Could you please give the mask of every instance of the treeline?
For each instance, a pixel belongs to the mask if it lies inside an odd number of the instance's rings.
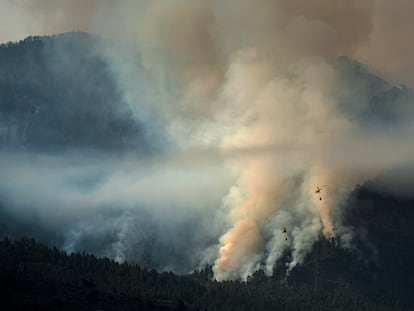
[[[332,286],[330,290],[323,287],[315,288],[314,279],[310,282],[303,282],[293,276],[292,282],[276,275],[270,279],[261,272],[257,273],[246,282],[235,281],[217,282],[213,279],[211,266],[188,275],[176,275],[170,272],[160,273],[154,270],[146,270],[137,265],[126,263],[120,264],[107,258],[97,258],[93,255],[76,253],[68,254],[56,248],[50,248],[31,239],[12,240],[5,237],[0,243],[0,293],[3,304],[11,309],[32,310],[38,309],[47,310],[180,310],[334,310],[409,310],[399,306],[399,302],[394,300],[386,300],[382,297],[367,296],[357,289]],[[319,255],[327,256],[325,248],[329,248],[330,242],[324,242],[319,245]]]

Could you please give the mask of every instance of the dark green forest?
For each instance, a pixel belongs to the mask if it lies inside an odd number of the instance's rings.
[[[295,271],[293,275],[286,279],[277,273],[272,277],[266,277],[263,272],[258,272],[245,282],[236,281],[218,282],[213,280],[211,267],[182,276],[167,272],[159,273],[154,270],[145,270],[136,265],[126,263],[119,264],[107,258],[99,259],[92,255],[84,254],[67,254],[55,248],[50,248],[31,239],[12,240],[5,238],[0,242],[0,286],[2,303],[11,309],[28,310],[191,310],[409,310],[409,305],[400,302],[396,288],[364,279],[367,273],[356,261],[352,254],[335,248],[331,243],[321,240],[315,247],[304,266]],[[334,275],[328,274],[333,264],[336,265]],[[321,284],[316,284],[319,277]],[[331,284],[327,278],[332,278]]]
[[[411,310],[414,306],[412,295],[414,287],[414,246],[413,231],[414,213],[412,208],[414,201],[409,199],[404,200],[378,193],[371,186],[371,182],[356,188],[349,199],[352,204],[345,218],[356,227],[355,248],[346,250],[338,247],[334,240],[328,241],[322,238],[317,242],[303,264],[294,269],[288,277],[283,264],[287,258],[282,258],[276,266],[272,277],[267,277],[263,271],[258,271],[245,282],[237,281],[215,282],[210,265],[187,275],[177,275],[170,272],[159,272],[142,268],[138,265],[127,263],[119,264],[108,258],[97,258],[93,255],[76,253],[68,254],[56,248],[50,248],[29,238],[17,239],[4,238],[0,243],[0,268],[1,298],[11,309],[28,310],[226,310]]]

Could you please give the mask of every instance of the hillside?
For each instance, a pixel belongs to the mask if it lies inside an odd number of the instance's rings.
[[[348,288],[344,291],[337,287],[329,289],[317,290],[309,282],[291,283],[290,278],[288,284],[275,278],[269,279],[258,273],[246,283],[236,282],[226,282],[218,283],[212,280],[209,268],[186,276],[178,276],[171,273],[158,273],[154,271],[143,270],[138,266],[126,264],[119,264],[107,259],[98,259],[94,256],[83,254],[68,255],[56,249],[50,249],[29,239],[14,241],[5,239],[0,244],[1,255],[0,286],[0,298],[8,310],[32,310],[37,309],[50,310],[125,310],[211,310],[334,310],[405,310],[397,300],[386,297],[376,298],[354,288]],[[320,264],[324,263],[327,259],[321,259]]]
[[[126,101],[125,96],[106,52],[112,48],[119,51],[125,48],[119,43],[83,32],[71,32],[52,36],[29,37],[21,41],[0,45],[0,149],[29,150],[49,150],[49,151],[78,149],[119,150],[132,149],[142,152],[147,152],[156,148],[154,141],[164,134],[159,124],[151,125],[155,120],[139,121]],[[399,126],[411,120],[412,115],[408,109],[414,98],[414,91],[404,86],[394,86],[371,73],[366,66],[346,57],[340,57],[330,61],[342,77],[343,88],[353,90],[350,94],[337,93],[342,107],[346,108],[343,113],[350,114],[349,118],[358,123],[367,123],[373,126],[394,125],[398,122]],[[149,86],[144,73],[140,80],[133,84],[138,90]],[[136,100],[147,100],[143,89]],[[142,108],[142,115],[148,113]]]
[[[248,279],[247,283],[236,281],[218,283],[212,279],[211,267],[182,276],[143,269],[133,264],[119,264],[107,258],[99,259],[92,255],[82,254],[67,254],[55,248],[51,249],[30,239],[15,240],[3,239],[0,244],[2,301],[7,301],[10,305],[23,310],[30,310],[34,302],[41,308],[64,310],[90,308],[107,310],[140,308],[144,310],[190,310],[198,308],[202,310],[258,310],[374,310],[408,310],[414,307],[414,301],[411,294],[414,288],[414,279],[411,272],[414,268],[413,227],[414,223],[413,198],[403,201],[377,193],[368,182],[356,188],[351,197],[353,202],[346,219],[355,227],[357,247],[353,250],[345,250],[337,247],[334,242],[322,239],[316,244],[303,265],[297,267],[287,279],[282,264],[275,267],[274,277],[268,278],[260,271]]]
[[[110,67],[100,51],[103,47],[102,39],[85,33],[76,32],[47,37],[30,37],[19,42],[0,45],[0,148],[20,150],[47,150],[51,151],[73,149],[86,149],[119,150],[130,148],[144,151],[151,146],[143,133],[143,126],[134,120],[130,108],[126,105]]]
[[[286,274],[289,251],[275,265],[272,278],[259,270],[245,282],[237,281],[215,282],[211,266],[196,270],[206,249],[217,244],[225,225],[214,223],[221,215],[213,209],[192,207],[207,205],[205,197],[219,197],[208,202],[217,209],[227,189],[214,192],[209,179],[195,180],[196,173],[182,169],[199,154],[159,166],[146,159],[142,162],[110,156],[126,151],[138,156],[156,153],[158,146],[168,141],[168,135],[150,119],[141,119],[131,109],[110,64],[102,52],[104,39],[85,33],[75,32],[47,37],[30,37],[19,42],[0,45],[0,155],[2,159],[0,193],[0,300],[12,310],[309,310],[414,310],[414,193],[406,180],[404,189],[399,189],[399,183],[392,180],[409,175],[411,169],[404,169],[404,175],[393,170],[387,180],[379,178],[357,185],[341,204],[343,224],[352,230],[352,240],[349,249],[339,248],[338,241],[319,238],[303,263]],[[410,128],[413,116],[410,108],[414,100],[414,91],[404,86],[395,86],[369,72],[364,65],[345,57],[330,60],[343,79],[345,94],[338,90],[338,114],[345,114],[355,127],[366,127],[367,131],[382,133],[391,128]],[[214,176],[207,164],[200,174]],[[204,158],[193,166],[207,163]],[[188,180],[179,187],[180,178]],[[197,181],[202,186],[192,188]]]

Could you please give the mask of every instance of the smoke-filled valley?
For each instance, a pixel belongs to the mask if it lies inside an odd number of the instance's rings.
[[[377,271],[391,257],[381,249],[388,242],[401,247],[413,237],[411,204],[413,199],[414,101],[412,65],[408,60],[405,69],[397,60],[406,61],[405,52],[410,50],[412,39],[407,39],[407,49],[393,54],[385,44],[394,33],[386,24],[395,22],[396,17],[384,1],[315,2],[299,1],[120,1],[117,5],[107,1],[86,1],[82,13],[62,0],[60,6],[43,1],[34,11],[45,19],[71,13],[78,17],[73,19],[54,19],[43,26],[31,18],[26,21],[43,34],[73,29],[91,32],[67,32],[59,35],[29,37],[20,41],[0,45],[0,235],[12,237],[29,236],[70,253],[87,252],[119,262],[132,262],[148,268],[185,274],[210,265],[216,281],[237,280],[245,281],[261,273],[271,277],[283,270],[283,280],[298,280],[307,260],[324,240],[338,248],[357,255],[360,263]],[[0,1],[0,5],[22,18],[30,14]],[[385,237],[380,233],[369,219],[374,219],[384,227]],[[397,219],[398,226],[389,225],[382,215]],[[15,34],[5,27],[3,38],[14,38]],[[381,55],[389,56],[387,64],[381,63]],[[407,214],[405,223],[395,214]],[[386,27],[384,41],[379,34]],[[23,1],[27,10],[31,1]],[[408,279],[407,289],[414,284]]]

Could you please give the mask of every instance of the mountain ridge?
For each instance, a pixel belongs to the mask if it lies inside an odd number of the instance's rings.
[[[46,291],[46,307],[53,307],[54,302],[47,299],[49,292],[47,283],[56,284],[59,293],[75,287],[72,298],[79,297],[77,291],[82,292],[82,303],[102,297],[104,303],[111,299],[106,296],[109,292],[122,292],[114,299],[138,308],[165,299],[172,309],[181,308],[232,309],[234,303],[238,309],[251,309],[259,306],[264,310],[277,307],[281,310],[332,310],[395,310],[414,307],[411,295],[414,290],[414,230],[414,193],[409,192],[403,196],[382,191],[377,179],[358,186],[347,196],[343,214],[344,224],[353,229],[353,248],[345,250],[338,247],[335,241],[318,240],[302,265],[298,265],[287,277],[286,270],[287,255],[281,258],[274,269],[273,277],[266,277],[263,271],[258,271],[245,282],[233,281],[218,283],[212,279],[211,266],[188,275],[176,275],[148,270],[142,282],[126,277],[124,269],[139,274],[138,266],[119,265],[108,259],[97,260],[93,255],[67,254],[57,249],[49,249],[31,240],[2,241],[2,289],[6,290],[11,282],[18,283],[14,298],[26,297],[31,302],[37,298],[33,289],[38,285]],[[145,124],[136,120],[124,99],[107,62],[97,51],[101,38],[85,33],[73,32],[54,36],[28,38],[19,42],[0,45],[0,151],[42,152],[98,150],[107,153],[122,151],[153,152],[157,149]],[[355,124],[369,123],[373,130],[382,130],[395,125],[397,121],[406,124],[412,119],[410,114],[405,114],[407,105],[411,105],[414,98],[413,90],[404,86],[396,86],[370,73],[367,67],[346,57],[341,57],[331,62],[344,76],[343,82],[355,93],[343,96],[341,104],[352,107],[348,112]],[[16,216],[4,217],[5,203],[0,197],[0,235],[18,238],[27,234],[27,224]],[[93,267],[109,260],[107,268],[116,281],[100,280],[102,271],[94,275]],[[9,232],[9,220],[23,223],[16,232]],[[136,281],[140,287],[140,295],[127,286]],[[153,249],[153,239],[150,235],[147,240],[149,254]],[[363,108],[352,106],[355,99],[364,103]],[[54,307],[64,309],[61,296]],[[43,234],[42,239],[54,234],[52,230]],[[77,278],[71,279],[69,274],[75,270]],[[141,295],[145,298],[137,302],[132,300]],[[36,281],[39,275],[46,277],[43,281]],[[37,222],[37,218],[31,217],[27,222]],[[63,274],[68,283],[59,281]],[[81,180],[90,186],[94,182]],[[126,300],[121,300],[124,293],[128,295]],[[73,258],[74,266],[67,268]],[[39,259],[34,258],[41,248]]]

